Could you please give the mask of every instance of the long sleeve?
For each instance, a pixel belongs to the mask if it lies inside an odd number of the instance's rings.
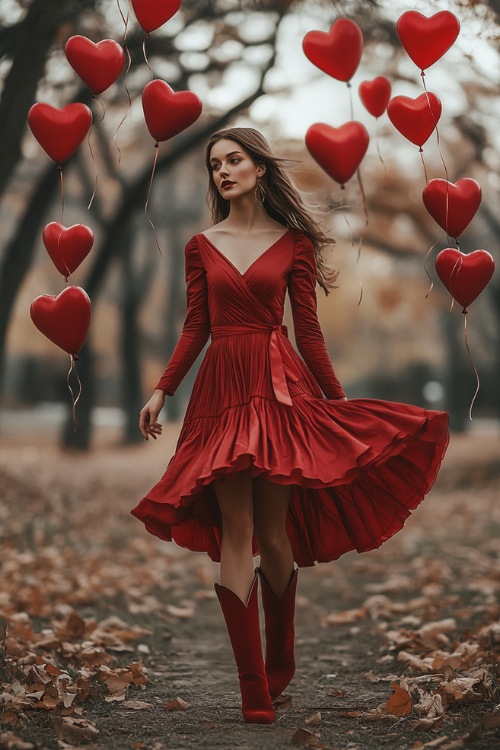
[[[332,366],[318,319],[317,314],[316,283],[316,261],[314,245],[310,239],[301,234],[297,234],[295,242],[293,267],[289,274],[288,287],[294,326],[296,344],[300,354],[325,395],[329,399],[344,398],[345,394]]]
[[[207,287],[205,270],[201,260],[197,244],[196,238],[192,238],[186,246],[185,251],[185,273],[187,292],[187,311],[181,334],[173,353],[161,378],[155,388],[165,391],[167,395],[172,396],[202,350],[210,335],[210,324],[207,299]]]

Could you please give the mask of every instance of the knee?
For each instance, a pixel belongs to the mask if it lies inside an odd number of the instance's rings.
[[[236,544],[244,544],[252,540],[253,534],[253,519],[251,515],[244,512],[225,514],[222,517],[223,535],[226,541]]]
[[[285,528],[280,528],[278,529],[262,529],[256,530],[256,535],[260,556],[271,557],[281,555],[283,551],[289,547],[289,540]]]

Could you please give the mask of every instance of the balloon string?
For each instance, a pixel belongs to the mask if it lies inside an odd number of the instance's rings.
[[[64,183],[62,167],[60,164],[57,167],[60,177],[61,199],[61,224],[64,224],[64,210],[65,206],[64,189]]]
[[[155,173],[159,150],[159,144],[158,141],[155,145],[155,155],[153,165],[147,197],[144,211],[149,223],[153,229],[155,237],[155,241],[159,252],[162,257],[163,254],[159,244],[155,226],[154,225],[148,214],[148,208],[151,192],[154,177]]]
[[[127,12],[126,18],[123,12],[121,7],[120,0],[117,0],[117,4],[120,15],[122,20],[124,24],[124,39],[126,35],[128,27],[129,17],[129,9]]]
[[[424,72],[422,70],[422,79],[424,90],[429,108],[431,112],[431,115],[434,121],[434,125],[436,133],[439,154],[443,165],[446,180],[448,180],[448,172],[444,158],[441,150],[439,130],[438,127],[438,122],[435,117],[430,103],[429,94],[426,85]]]
[[[351,245],[354,250],[355,244],[352,228],[348,219],[345,210],[348,209],[343,196],[339,206],[343,209],[342,212],[343,217],[347,225],[349,232],[351,241]],[[358,246],[358,252],[355,271],[356,276],[361,286],[361,291],[359,300],[358,305],[360,304],[362,293],[362,287],[360,278],[358,272],[357,268],[359,261],[359,253],[360,249]],[[345,187],[342,184],[341,189],[345,191]]]
[[[479,375],[471,354],[468,342],[467,327],[467,317],[468,312],[466,308],[461,311],[464,315],[464,338],[466,346],[470,361],[474,371],[476,378],[476,389],[470,405],[469,412],[469,418],[472,422],[472,409],[477,396],[479,391],[480,385]]]
[[[121,163],[121,151],[118,145],[117,140],[118,132],[126,119],[132,107],[132,100],[129,88],[128,87],[128,78],[131,67],[132,60],[127,38],[128,34],[129,12],[127,12],[127,16],[125,17],[122,11],[119,0],[117,0],[118,6],[124,25],[124,29],[123,44],[128,61],[124,79],[124,84],[128,99],[128,109],[117,127],[113,140],[118,151],[119,157],[118,161]]]
[[[424,262],[424,269],[427,276],[430,282],[430,286],[425,296],[425,300],[428,298],[434,286],[432,278],[429,273],[427,266],[427,262],[430,255],[438,243],[437,240],[429,249],[425,257]]]
[[[358,241],[358,252],[356,264],[356,273],[360,286],[360,295],[358,303],[358,307],[361,303],[363,294],[363,286],[361,277],[359,276],[358,269],[364,237],[368,227],[369,221],[367,206],[366,196],[362,179],[360,169],[358,169],[357,174],[358,182],[362,198],[362,202],[365,220],[365,224]]]
[[[106,112],[103,102],[95,95],[92,97],[95,102],[99,104],[102,110],[102,116],[98,121],[98,122],[102,122],[104,120]]]
[[[91,128],[88,135],[88,141],[89,149],[92,161],[94,168],[95,177],[94,182],[94,187],[92,195],[89,203],[87,207],[89,211],[94,200],[96,193],[98,178],[97,164],[96,163],[91,144]]]
[[[427,184],[429,180],[428,179],[427,171],[425,161],[423,155],[423,149],[421,146],[419,149],[420,155],[424,170],[425,182]]]
[[[354,110],[353,99],[352,88],[350,82],[347,82],[347,86],[349,93],[350,106],[351,120],[354,120]]]
[[[379,139],[378,122],[378,118],[376,118],[376,146],[379,159],[382,164],[384,168],[385,176],[385,184],[387,185],[388,176],[386,163],[382,157],[379,145]]]
[[[73,418],[74,432],[76,432],[77,425],[76,420],[76,406],[80,398],[82,391],[82,385],[80,379],[76,370],[75,364],[78,359],[76,355],[70,354],[70,368],[67,375],[67,382],[68,388],[71,394],[72,400],[72,414]],[[73,390],[70,383],[70,377],[73,371],[75,375],[78,383],[78,392],[76,398]]]
[[[149,38],[149,34],[147,32],[143,40],[143,46],[142,44],[144,58],[148,68],[150,70],[152,79],[154,78],[153,71],[148,60],[146,52],[146,42]]]

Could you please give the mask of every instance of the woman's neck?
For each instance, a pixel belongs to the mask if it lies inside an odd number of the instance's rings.
[[[229,215],[224,221],[225,226],[234,230],[238,230],[244,232],[249,232],[255,229],[262,228],[273,223],[263,206],[258,205],[253,198],[245,196],[242,200],[237,200],[231,201]]]

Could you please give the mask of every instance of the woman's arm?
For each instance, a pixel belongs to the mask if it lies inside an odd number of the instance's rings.
[[[297,349],[327,398],[347,400],[345,394],[332,366],[317,316],[316,281],[316,259],[314,246],[311,240],[302,234],[298,234],[295,239],[294,258],[293,268],[289,274],[288,288],[291,305]]]
[[[205,271],[199,255],[196,238],[192,238],[185,248],[185,272],[187,292],[187,311],[181,334],[173,353],[161,378],[156,387],[152,396],[140,412],[139,428],[145,440],[161,435],[162,425],[156,421],[163,407],[166,395],[172,396],[203,348],[210,334]]]
[[[210,323],[208,310],[206,277],[205,270],[200,257],[196,238],[192,238],[185,248],[185,273],[187,292],[187,311],[181,334],[173,353],[161,378],[156,386],[156,390],[162,390],[165,394],[172,396],[202,350],[210,335]]]

